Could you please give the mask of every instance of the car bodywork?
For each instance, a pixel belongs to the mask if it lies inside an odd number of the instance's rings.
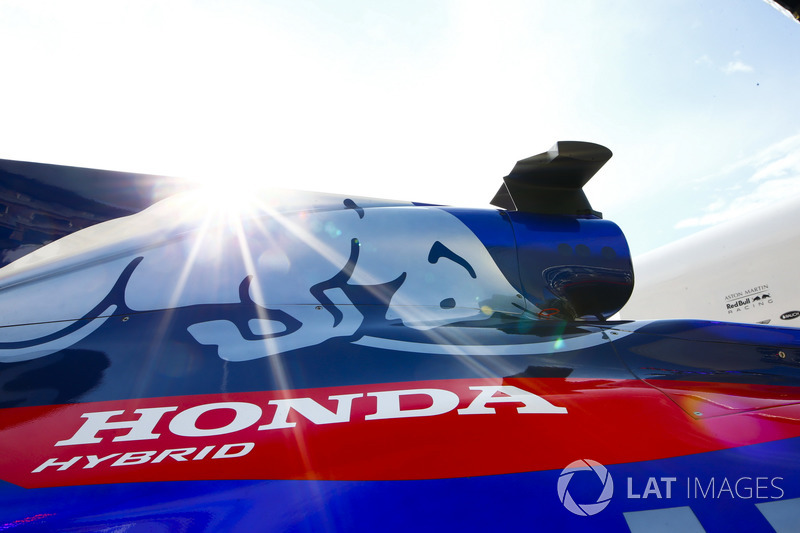
[[[593,210],[580,189],[612,154],[592,143],[560,142],[549,151],[516,164],[493,201],[500,209],[465,209],[325,194],[272,192],[226,203],[195,190],[168,198],[140,212],[87,227],[22,256],[0,272],[0,522],[19,530],[344,530],[348,531],[512,528],[646,530],[770,530],[800,519],[800,336],[795,329],[688,320],[609,322],[631,295],[634,271],[621,229]]]

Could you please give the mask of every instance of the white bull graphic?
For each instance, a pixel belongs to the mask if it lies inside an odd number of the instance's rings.
[[[422,330],[458,321],[486,317],[496,311],[520,314],[525,302],[504,277],[479,239],[458,218],[439,208],[412,206],[370,207],[369,203],[336,197],[339,206],[318,210],[277,210],[264,208],[240,217],[206,211],[184,221],[179,211],[187,204],[168,200],[139,214],[89,228],[47,246],[0,271],[0,326],[19,325],[0,329],[0,362],[33,359],[70,347],[99,329],[107,320],[138,312],[173,310],[175,314],[191,311],[194,323],[166,322],[161,331],[142,332],[155,337],[167,335],[169,327],[183,327],[200,344],[216,346],[220,357],[232,361],[248,360],[319,344],[334,337],[360,338],[359,329],[369,321],[382,321]]]

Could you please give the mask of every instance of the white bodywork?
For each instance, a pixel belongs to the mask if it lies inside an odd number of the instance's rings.
[[[800,285],[798,281],[798,263],[800,259],[800,197],[785,202],[703,231],[643,255],[634,259],[635,285],[633,295],[618,315],[625,320],[679,318],[703,319],[800,327],[800,303]]]

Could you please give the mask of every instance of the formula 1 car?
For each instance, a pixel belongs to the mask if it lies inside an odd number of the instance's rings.
[[[492,202],[498,209],[472,209],[316,193],[265,191],[231,199],[190,189],[148,206],[141,187],[173,181],[167,178],[9,161],[0,162],[0,224],[4,265],[0,270],[0,527],[16,531],[476,531],[480,530],[793,531],[800,522],[800,329],[692,320],[610,321],[632,294],[634,279],[629,248],[621,230],[592,208],[581,188],[611,156],[610,150],[592,143],[567,141],[515,165]]]

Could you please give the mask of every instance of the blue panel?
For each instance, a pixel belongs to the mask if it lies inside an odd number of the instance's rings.
[[[618,227],[611,222],[603,220],[538,215],[516,212],[507,213],[512,221],[517,242],[521,277],[526,296],[540,309],[555,308],[560,311],[559,317],[570,319],[583,316],[607,318],[617,312],[627,301],[633,289],[633,271],[627,242]]]
[[[628,530],[624,513],[680,507],[690,508],[706,531],[770,531],[770,524],[755,505],[800,497],[800,465],[796,460],[787,462],[787,452],[796,457],[800,438],[684,457],[628,464],[606,465],[615,487],[609,505],[591,516],[578,516],[568,511],[559,500],[558,482],[561,470],[469,478],[414,481],[231,481],[152,483],[26,490],[0,482],[0,527],[23,531],[55,531],[112,530],[125,527],[125,531],[365,531],[431,531],[542,530],[547,531]],[[580,487],[592,481],[590,477],[571,479],[567,491],[582,504],[596,496],[598,486]]]
[[[658,321],[639,327],[634,335],[616,340],[613,344],[633,372],[642,379],[660,379],[709,382],[797,386],[800,381],[800,330],[792,328],[779,328],[757,325],[728,324],[715,322],[677,320],[673,321]]]
[[[476,235],[489,252],[492,258],[511,285],[521,293],[523,293],[516,247],[516,242],[507,212],[480,209],[470,209],[446,207],[442,209],[454,215]]]

